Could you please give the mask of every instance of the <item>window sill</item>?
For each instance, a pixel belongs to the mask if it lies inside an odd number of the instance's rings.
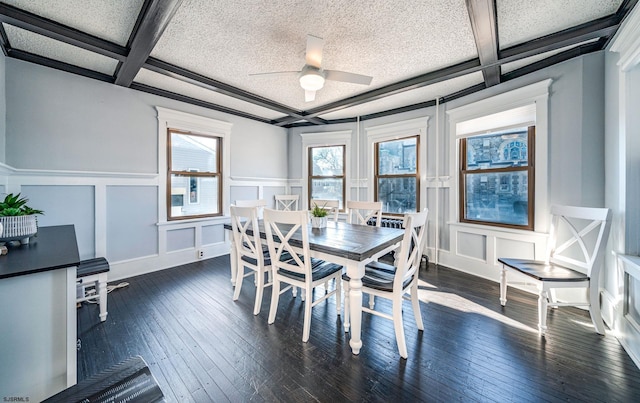
[[[194,224],[200,224],[205,223],[209,225],[214,224],[223,224],[229,222],[230,216],[217,216],[215,217],[210,217],[198,218],[179,220],[175,220],[159,222],[156,224],[158,227],[169,226],[194,226]]]
[[[458,222],[449,222],[448,224],[452,227],[456,227],[465,229],[465,231],[469,232],[480,233],[495,232],[513,234],[531,236],[542,236],[546,237],[549,235],[546,233],[527,230],[502,227],[481,224],[477,224]]]

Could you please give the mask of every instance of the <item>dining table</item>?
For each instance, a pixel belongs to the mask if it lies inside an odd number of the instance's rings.
[[[358,355],[363,344],[361,338],[362,302],[362,278],[365,272],[365,266],[369,263],[397,248],[402,240],[404,232],[402,229],[353,224],[339,221],[329,221],[325,228],[312,228],[310,224],[307,228],[309,242],[310,256],[316,258],[342,265],[345,269],[349,278],[350,318],[350,346],[354,355]],[[238,268],[237,257],[232,237],[230,235],[231,243],[231,281],[234,285]],[[291,238],[290,243],[298,247],[302,247],[302,234],[300,228]],[[263,221],[261,219],[258,224],[261,238],[266,239],[266,234]],[[232,224],[224,224],[225,229],[232,230]]]

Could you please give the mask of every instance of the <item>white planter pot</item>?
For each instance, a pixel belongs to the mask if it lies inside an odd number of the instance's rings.
[[[327,225],[327,217],[316,217],[312,216],[311,219],[311,224],[312,228],[325,228]]]
[[[25,216],[16,216],[0,217],[0,224],[3,229],[0,235],[0,242],[6,242],[19,240],[23,244],[29,243],[29,238],[37,233],[37,224],[36,215],[27,215]]]

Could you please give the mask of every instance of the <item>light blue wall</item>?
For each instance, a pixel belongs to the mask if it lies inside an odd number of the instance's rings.
[[[551,203],[578,204],[589,206],[602,206],[604,202],[604,115],[604,56],[602,51],[568,61],[445,104],[440,108],[451,109],[501,93],[549,78],[554,79],[550,89],[549,122],[549,149],[535,151],[549,153],[549,194]],[[318,127],[292,128],[289,135],[289,177],[295,179],[303,177],[301,148],[302,139],[299,133],[347,130],[356,131],[357,127],[355,123]],[[360,151],[365,154],[366,138],[365,128],[425,116],[429,117],[428,137],[431,141],[435,133],[435,108],[431,107],[411,112],[362,122],[360,132]],[[440,122],[440,150],[435,150],[433,141],[421,146],[428,149],[428,177],[435,172],[434,159],[436,151],[440,157],[440,175],[447,175],[449,150],[448,128],[442,116]],[[366,178],[366,158],[361,157],[360,175]],[[352,143],[354,160],[356,140],[354,136]]]
[[[549,164],[548,191],[550,204],[569,204],[589,206],[602,206],[604,202],[604,157],[603,153],[604,129],[604,52],[597,52],[567,61],[502,84],[461,99],[456,100],[447,105],[448,109],[550,78],[553,80],[549,90],[549,150],[536,150],[536,153],[547,152]]]
[[[232,123],[230,171],[231,176],[271,178],[287,178],[286,129],[120,87],[13,59],[6,59],[7,84],[6,88],[7,108],[7,164],[16,168],[56,170],[81,170],[111,172],[156,173],[158,162],[156,105]]]
[[[604,186],[605,180],[605,156],[604,152],[605,144],[605,119],[604,114],[605,98],[605,52],[600,52],[595,56],[582,58],[583,67],[582,128],[582,154],[581,175],[582,185],[581,204],[586,206],[603,207],[605,200]],[[597,188],[592,184],[600,184]]]
[[[7,191],[20,192],[34,201],[34,207],[46,211],[41,224],[74,223],[76,227],[81,257],[93,257],[98,249],[103,249],[110,262],[126,262],[134,259],[159,256],[159,227],[158,187],[148,185],[164,179],[163,174],[158,174],[158,135],[157,106],[232,123],[230,138],[229,174],[234,183],[242,182],[243,178],[283,180],[287,178],[287,130],[282,128],[105,83],[25,62],[0,56],[0,99],[6,100],[6,164],[19,170],[10,176]],[[193,235],[187,231],[170,234],[168,252],[195,246]],[[223,225],[203,226],[202,244],[225,242]],[[0,102],[0,150],[4,150],[4,104]],[[68,202],[70,209],[65,211],[64,195],[72,196],[77,192],[81,193],[76,199]],[[35,177],[22,171],[36,170],[43,173]],[[94,199],[95,189],[101,189],[101,199]],[[142,174],[143,186],[136,183],[137,174]],[[96,173],[117,173],[122,175],[105,175]],[[178,260],[166,260],[174,265]],[[116,273],[122,278],[127,273]],[[93,206],[102,206],[100,211]]]
[[[436,176],[435,155],[439,156],[439,175],[456,175],[458,172],[450,172],[449,149],[452,143],[445,111],[551,78],[549,103],[549,137],[547,150],[536,150],[536,153],[547,153],[549,164],[548,187],[549,203],[568,204],[591,206],[604,206],[604,52],[598,52],[567,61],[450,102],[440,106],[439,133],[435,129],[436,108],[432,107],[386,117],[360,122],[360,178],[367,178],[367,171],[366,128],[421,117],[429,117],[426,144],[421,144],[422,155],[427,154],[427,176]],[[353,131],[351,160],[356,160],[357,123],[296,128],[289,129],[289,179],[301,179],[304,174],[301,155],[302,139],[299,133],[349,130]],[[443,188],[440,195],[438,220],[448,216],[449,197],[456,192]],[[448,227],[442,220],[439,246],[447,251]],[[435,192],[428,188],[425,206],[435,215]],[[436,135],[439,139],[439,149],[434,148]],[[351,167],[355,170],[355,163],[351,162]],[[433,246],[433,238],[428,243]]]
[[[43,215],[38,216],[38,226],[44,226],[74,224],[81,260],[95,257],[94,192],[93,186],[38,186],[28,185],[21,188],[21,193],[29,198],[29,207],[45,211]]]
[[[157,223],[158,219],[157,188],[149,186],[145,187],[123,186],[108,186],[107,191],[107,228],[106,232],[107,240],[107,260],[118,261],[155,255],[158,253],[158,236]]]
[[[153,104],[139,97],[131,90],[13,59],[7,59],[7,129],[7,164],[16,168],[56,170],[81,170],[105,172],[127,172],[150,173],[157,172],[157,124]]]

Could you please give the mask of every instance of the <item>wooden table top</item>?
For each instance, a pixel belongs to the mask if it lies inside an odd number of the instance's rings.
[[[309,241],[309,246],[311,250],[322,252],[351,260],[362,261],[387,248],[401,241],[404,233],[402,229],[369,226],[329,221],[326,228],[321,229],[308,227]],[[302,246],[302,237],[299,229],[293,236],[291,243],[296,246]],[[266,239],[263,221],[259,220],[261,238]],[[232,230],[232,224],[224,224],[225,229]]]

